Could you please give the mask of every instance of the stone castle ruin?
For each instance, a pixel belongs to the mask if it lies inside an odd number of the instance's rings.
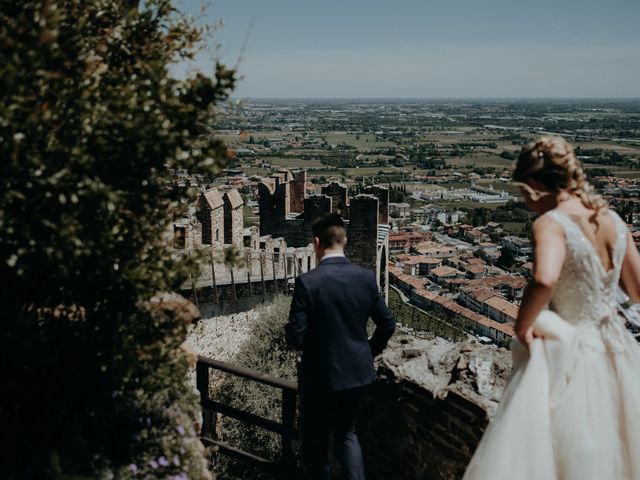
[[[389,193],[386,187],[373,186],[350,199],[347,186],[334,181],[324,186],[320,195],[306,196],[307,172],[301,171],[293,174],[287,170],[281,170],[257,183],[260,227],[244,228],[243,216],[244,200],[236,188],[209,188],[201,193],[195,204],[183,218],[174,224],[173,237],[177,255],[190,255],[193,250],[211,249],[211,261],[202,265],[198,278],[193,279],[193,289],[211,287],[216,289],[233,283],[234,297],[236,285],[249,284],[249,295],[255,283],[265,290],[265,281],[283,289],[298,275],[315,267],[316,261],[311,240],[311,226],[318,217],[329,212],[339,213],[346,220],[348,237],[347,254],[352,261],[375,272],[378,284],[386,299],[388,292],[388,215]],[[235,246],[244,257],[240,266],[229,266],[219,261],[225,248]]]
[[[332,182],[322,187],[321,194],[306,196],[307,172],[301,171],[293,174],[287,170],[281,170],[262,180],[258,185],[260,221],[260,234],[283,238],[290,246],[299,247],[309,245],[311,238],[311,226],[318,217],[326,213],[333,212],[341,215],[347,225],[347,254],[352,261],[375,272],[379,287],[386,297],[388,293],[388,255],[389,217],[389,192],[386,187],[372,186],[350,199],[347,186],[337,182]]]
[[[289,246],[284,238],[271,235],[261,235],[258,227],[245,228],[243,214],[244,200],[236,188],[209,188],[201,193],[194,205],[190,207],[188,213],[173,225],[173,238],[176,256],[188,256],[195,252],[208,251],[208,260],[202,262],[197,278],[193,278],[190,285],[185,285],[185,290],[189,289],[192,300],[196,302],[205,316],[215,314],[208,307],[221,305],[244,297],[261,296],[286,290],[290,279],[315,267],[315,255],[311,245]],[[225,249],[234,246],[241,257],[238,265],[226,265],[223,260]]]

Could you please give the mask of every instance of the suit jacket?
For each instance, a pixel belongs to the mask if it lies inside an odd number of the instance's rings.
[[[287,344],[303,352],[299,375],[299,381],[303,389],[315,388],[333,391],[353,388],[369,384],[375,380],[376,376],[372,358],[382,352],[395,329],[395,319],[378,290],[374,273],[350,262],[344,257],[332,257],[321,261],[316,268],[300,276],[296,280],[289,318],[285,331]],[[371,338],[367,339],[367,322],[370,317],[377,326]]]

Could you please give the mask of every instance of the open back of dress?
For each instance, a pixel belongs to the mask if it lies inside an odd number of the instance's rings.
[[[640,346],[626,329],[622,318],[617,315],[615,295],[626,248],[626,225],[613,211],[609,213],[615,220],[617,236],[611,252],[612,268],[607,272],[593,245],[574,221],[567,215],[557,210],[545,213],[561,225],[565,232],[567,255],[548,310],[543,311],[536,320],[534,327],[545,338],[536,338],[531,346],[530,355],[516,339],[512,345],[514,364],[513,373],[495,417],[480,443],[465,475],[464,480],[609,480],[640,479]]]

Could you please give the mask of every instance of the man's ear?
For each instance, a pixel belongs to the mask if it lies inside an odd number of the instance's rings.
[[[348,242],[348,237],[345,236],[344,239],[343,243],[343,247],[347,247],[346,246]]]
[[[320,248],[320,241],[319,237],[313,237],[313,243],[315,248],[318,249]]]

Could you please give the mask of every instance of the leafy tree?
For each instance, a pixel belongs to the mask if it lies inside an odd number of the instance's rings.
[[[502,249],[500,256],[497,262],[497,265],[503,268],[508,269],[512,268],[516,262],[515,258],[511,250],[507,249]]]
[[[187,354],[180,347],[187,333],[183,315],[159,307],[157,292],[176,290],[186,280],[190,265],[173,260],[170,249],[171,223],[179,212],[180,191],[171,187],[172,171],[180,169],[213,177],[224,163],[226,148],[208,134],[206,127],[215,104],[226,99],[234,84],[234,72],[218,64],[213,79],[199,73],[180,81],[169,74],[170,63],[192,57],[203,44],[206,32],[175,10],[170,0],[147,0],[139,8],[136,1],[78,0],[26,0],[0,2],[0,279],[0,307],[3,313],[2,390],[3,477],[8,478],[206,478],[210,476],[194,426],[198,411],[197,398],[186,384]]]
[[[502,158],[510,160],[514,160],[518,157],[519,153],[520,152],[506,151],[502,151],[499,156]]]

